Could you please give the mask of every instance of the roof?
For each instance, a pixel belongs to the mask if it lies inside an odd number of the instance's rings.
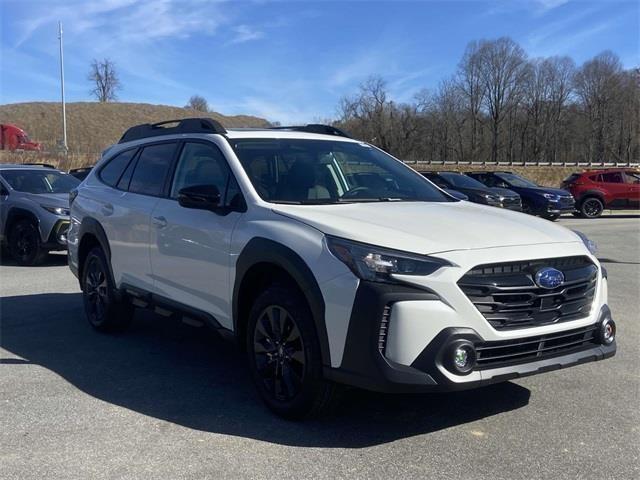
[[[16,164],[4,164],[0,163],[0,170],[10,170],[21,169],[37,170],[56,171],[60,171],[57,169],[46,166],[40,165]]]
[[[333,135],[313,133],[299,131],[276,129],[227,129],[227,137],[230,139],[296,139],[319,140],[328,140],[344,142],[361,143],[361,142],[350,138]]]

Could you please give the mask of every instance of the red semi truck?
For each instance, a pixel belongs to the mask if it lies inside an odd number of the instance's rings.
[[[0,124],[0,150],[11,150],[9,151],[17,150],[40,151],[42,146],[38,143],[30,140],[26,132],[17,126],[10,124]]]

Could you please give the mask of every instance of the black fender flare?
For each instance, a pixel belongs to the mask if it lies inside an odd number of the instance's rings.
[[[605,196],[603,192],[597,189],[591,189],[583,192],[577,200],[576,198],[576,202],[579,206],[583,200],[587,198],[592,197],[596,197],[600,200],[602,201],[604,207],[606,207],[607,203],[605,199]]]
[[[275,241],[260,237],[255,237],[246,244],[239,256],[235,266],[236,275],[233,289],[232,308],[234,332],[237,337],[242,330],[239,324],[239,301],[240,291],[246,274],[254,266],[261,263],[267,263],[274,264],[292,277],[304,295],[312,314],[320,346],[323,365],[330,365],[330,354],[328,336],[325,321],[325,303],[319,286],[314,275],[308,265],[298,254],[288,247]]]
[[[37,227],[39,228],[40,221],[36,214],[29,210],[19,207],[11,207],[7,214],[5,226],[5,235],[8,235],[9,228],[15,220],[16,217],[25,217],[34,222]]]
[[[104,252],[108,262],[109,271],[112,281],[114,278],[111,263],[111,251],[107,236],[102,226],[95,218],[89,217],[84,217],[79,228],[78,241],[78,246],[82,245],[82,241],[85,235],[90,234],[95,237]],[[82,279],[82,264],[80,264],[80,259],[78,258],[79,265],[78,266],[78,278]]]

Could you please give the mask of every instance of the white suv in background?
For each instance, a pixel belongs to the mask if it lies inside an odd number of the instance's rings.
[[[206,324],[235,338],[246,351],[249,366],[262,399],[277,413],[294,419],[316,414],[330,404],[339,383],[380,391],[445,391],[474,387],[614,356],[616,328],[607,305],[607,278],[585,237],[557,225],[516,212],[456,200],[399,161],[371,145],[352,139],[336,128],[320,125],[254,130],[227,130],[211,119],[188,119],[130,128],[71,195],[71,225],[68,237],[70,267],[80,280],[88,319],[98,331],[120,330],[131,321],[134,306],[152,308],[161,314],[178,316],[190,324]]]

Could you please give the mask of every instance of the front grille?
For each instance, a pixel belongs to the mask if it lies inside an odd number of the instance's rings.
[[[560,206],[563,208],[567,208],[572,207],[575,205],[575,201],[573,197],[574,196],[561,196],[559,202]]]
[[[521,209],[522,207],[521,201],[520,197],[505,197],[502,202],[503,206],[503,208],[512,209]]]
[[[501,330],[539,326],[584,318],[589,314],[595,293],[598,268],[586,256],[578,256],[517,262],[501,263],[478,266],[471,270],[458,281],[458,285],[480,312],[495,329]],[[562,271],[565,277],[565,283],[554,289],[544,289],[536,285],[534,279],[536,271],[544,267],[552,267]]]
[[[486,342],[476,344],[477,358],[477,370],[492,368],[540,360],[560,355],[564,355],[591,348],[599,344],[597,337],[597,325],[592,325],[588,327],[534,337],[530,337],[504,341]]]

